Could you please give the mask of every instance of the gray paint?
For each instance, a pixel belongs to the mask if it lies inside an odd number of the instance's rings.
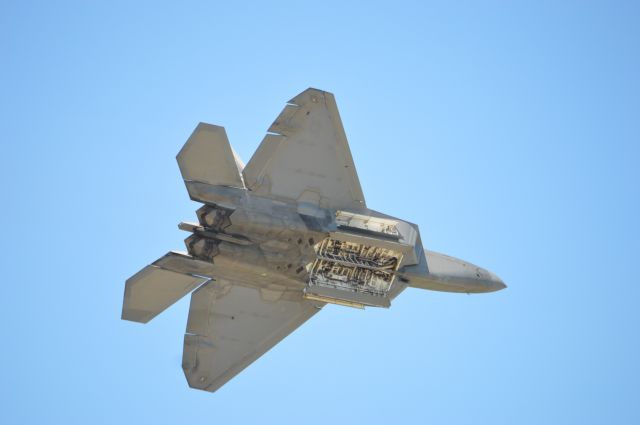
[[[128,279],[125,288],[122,318],[144,324],[189,292],[193,291],[183,353],[183,369],[190,387],[211,391],[217,389],[280,341],[328,303],[361,308],[368,306],[385,307],[408,286],[439,291],[475,293],[501,290],[506,286],[495,274],[464,261],[423,249],[419,231],[416,225],[367,208],[333,95],[316,89],[308,89],[292,99],[275,121],[249,163],[244,167],[229,143],[223,127],[200,123],[176,158],[191,199],[204,204],[197,212],[198,223],[180,223],[179,228],[189,233],[185,241],[187,253],[170,252]]]

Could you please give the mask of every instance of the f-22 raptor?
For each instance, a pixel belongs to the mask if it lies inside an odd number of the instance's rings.
[[[462,260],[423,249],[417,225],[367,208],[335,100],[331,93],[310,88],[293,98],[276,119],[248,164],[244,166],[230,145],[223,127],[200,123],[176,157],[190,198],[204,205],[197,210],[197,223],[179,223],[179,228],[191,234],[185,240],[187,252],[170,252],[126,280],[122,319],[146,323],[193,290],[184,342],[182,365],[189,387],[214,392],[329,303],[352,307],[389,307],[392,300],[407,287],[462,293],[480,293],[501,290],[506,286],[495,274]]]

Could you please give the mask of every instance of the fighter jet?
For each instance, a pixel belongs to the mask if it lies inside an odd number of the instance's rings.
[[[176,158],[190,198],[203,204],[196,212],[198,222],[178,224],[180,229],[189,233],[185,241],[186,252],[169,252],[128,279],[125,286],[122,319],[146,323],[184,296],[192,292],[183,350],[182,367],[190,387],[214,392],[328,304],[360,308],[371,307],[390,307],[391,301],[408,287],[460,293],[480,293],[501,290],[506,286],[495,274],[465,261],[423,249],[417,225],[367,208],[335,100],[331,93],[309,88],[289,101],[274,122],[248,164],[244,166],[230,144],[223,127],[202,123],[197,126]]]

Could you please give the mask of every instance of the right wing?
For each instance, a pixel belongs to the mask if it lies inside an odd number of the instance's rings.
[[[316,313],[323,304],[317,304],[302,299],[302,292],[287,290],[280,293],[263,289],[244,286],[224,280],[208,281],[192,294],[187,329],[185,336],[182,366],[189,385],[193,388],[214,392]]]
[[[246,187],[259,194],[270,195],[287,199],[314,203],[324,208],[346,209],[355,210],[366,208],[364,197],[334,97],[331,93],[309,88],[290,101],[268,130],[270,134],[266,135],[259,147],[243,171]]]

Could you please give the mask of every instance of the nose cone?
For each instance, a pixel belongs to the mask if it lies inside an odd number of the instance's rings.
[[[506,288],[505,283],[496,275],[487,270],[465,261],[449,256],[431,251],[425,251],[428,269],[425,273],[413,273],[409,268],[405,270],[405,278],[407,278],[411,286],[426,289],[450,292],[477,293],[495,292]]]
[[[506,288],[505,283],[495,274],[485,269],[463,262],[467,266],[457,270],[460,276],[461,269],[465,271],[466,279],[460,277],[460,281],[465,288],[465,292],[472,293],[482,293],[499,291]],[[467,269],[470,265],[471,270]]]
[[[488,271],[483,269],[484,274],[488,276],[483,282],[487,289],[486,292],[492,292],[501,290],[506,288],[507,286],[497,275]]]

